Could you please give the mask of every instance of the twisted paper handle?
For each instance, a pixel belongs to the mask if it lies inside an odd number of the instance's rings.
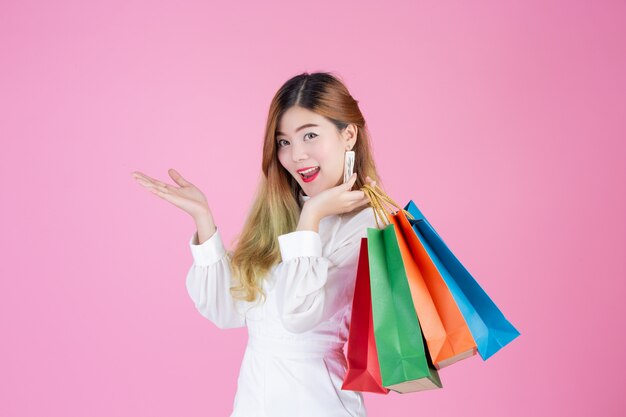
[[[378,219],[381,218],[384,227],[390,225],[389,216],[394,214],[398,211],[402,210],[409,219],[414,219],[414,217],[407,211],[402,208],[377,185],[372,186],[369,184],[365,184],[361,189],[366,195],[370,201],[374,211],[377,227],[381,229]],[[394,210],[395,207],[398,210]]]

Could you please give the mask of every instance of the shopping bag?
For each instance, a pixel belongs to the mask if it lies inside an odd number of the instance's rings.
[[[431,360],[437,370],[475,355],[477,351],[477,346],[466,323],[447,286],[425,249],[420,239],[414,231],[404,212],[401,210],[388,216],[395,228],[399,246],[406,272],[411,295]]]
[[[413,216],[409,221],[415,233],[445,282],[465,320],[477,345],[478,351],[483,360],[486,360],[521,334],[511,323],[510,323],[492,300],[452,252],[412,200],[403,208]]]
[[[341,389],[348,390],[387,394],[389,389],[383,388],[374,334],[370,286],[370,280],[367,245],[367,239],[362,237],[357,268],[355,287],[353,296],[351,318],[347,346],[347,362],[348,368]]]
[[[404,265],[396,236],[395,226],[391,223],[383,229],[367,228],[367,245],[370,275],[371,297],[375,339],[383,386],[400,393],[442,388],[441,380],[428,355],[420,326],[411,296]]]

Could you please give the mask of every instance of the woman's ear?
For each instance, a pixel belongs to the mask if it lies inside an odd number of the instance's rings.
[[[357,136],[358,131],[358,127],[354,124],[348,124],[345,129],[344,127],[343,133],[343,137],[345,141],[346,145],[346,150],[351,150],[354,148],[358,135]]]

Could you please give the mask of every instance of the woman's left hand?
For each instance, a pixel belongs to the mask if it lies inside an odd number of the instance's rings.
[[[346,183],[330,188],[307,200],[303,207],[303,214],[306,210],[309,214],[319,220],[327,216],[337,214],[347,213],[359,207],[363,206],[370,201],[363,191],[357,190],[352,192],[351,190],[357,178],[357,174],[355,172]],[[371,185],[375,184],[368,175],[366,182]]]

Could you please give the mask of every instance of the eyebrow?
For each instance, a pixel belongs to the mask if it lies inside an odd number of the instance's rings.
[[[312,127],[317,127],[320,125],[310,123],[309,124],[305,124],[296,129],[296,133],[301,130],[305,128]],[[276,130],[276,135],[285,135],[283,132],[277,131]]]

